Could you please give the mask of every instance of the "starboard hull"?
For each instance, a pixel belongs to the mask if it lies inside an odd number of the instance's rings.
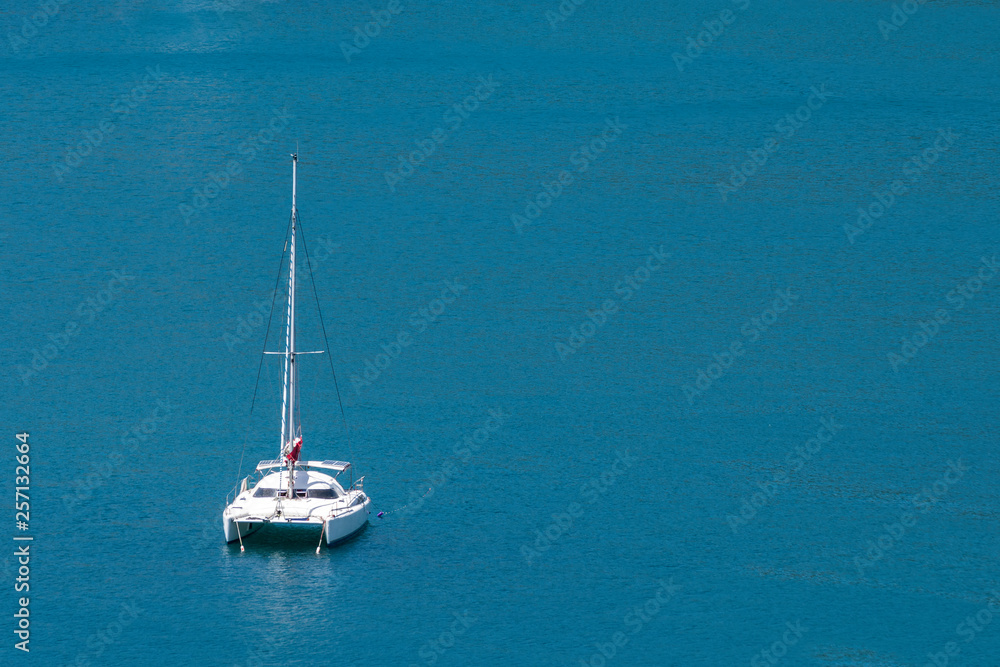
[[[348,540],[360,533],[368,525],[371,501],[366,496],[363,503],[350,507],[347,511],[327,520],[325,532],[326,545],[331,546]]]

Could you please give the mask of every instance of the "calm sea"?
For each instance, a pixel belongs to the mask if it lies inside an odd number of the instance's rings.
[[[16,432],[30,432],[30,530],[17,531],[11,503],[1,525],[3,665],[623,665],[1000,666],[998,397],[1000,6],[987,0],[624,2],[340,2],[11,0],[0,11],[0,236],[4,293],[0,414],[4,498],[14,498]],[[220,513],[240,471],[278,452],[279,363],[265,359],[252,417],[250,409],[290,205],[290,152],[300,152],[299,202],[317,293],[302,281],[302,347],[325,347],[315,305],[322,309],[348,428],[325,357],[301,361],[304,456],[352,460],[382,516],[350,544],[314,554],[318,535],[295,543],[248,541],[246,553],[223,543]],[[17,609],[15,535],[30,535],[30,655],[14,648]],[[267,345],[280,346],[277,315]]]

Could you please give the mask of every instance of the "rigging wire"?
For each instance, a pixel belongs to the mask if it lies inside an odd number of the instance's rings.
[[[269,334],[274,312],[274,306],[280,282],[284,256],[284,249],[283,250],[279,263],[274,290],[272,296],[272,302],[269,314],[267,328],[261,353],[255,385],[246,427],[243,446],[234,489],[238,489],[242,466],[245,454],[256,396],[258,392],[259,383]],[[291,214],[287,228],[283,248],[287,247],[289,235],[292,223]]]
[[[303,226],[299,215],[299,230],[302,235],[303,249],[306,256],[306,263],[309,270],[310,280],[312,287],[326,347],[329,362],[334,381],[336,392],[344,426],[349,458],[353,459],[353,455],[348,424],[341,397],[332,358],[332,352],[328,340],[312,269],[312,263],[309,259],[309,255]],[[352,488],[354,483],[354,467],[352,464],[351,469],[351,476]]]

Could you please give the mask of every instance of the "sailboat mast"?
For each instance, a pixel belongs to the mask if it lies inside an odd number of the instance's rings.
[[[292,449],[297,436],[296,412],[297,398],[297,371],[295,361],[295,335],[296,239],[297,213],[296,200],[297,178],[297,154],[292,154],[293,172],[292,207],[291,213],[292,221],[290,248],[290,260],[286,333],[285,367],[284,372],[282,411],[281,455],[287,455]],[[294,462],[288,461],[289,491],[293,489]]]
[[[288,323],[288,346],[287,358],[289,370],[288,441],[289,453],[295,446],[295,442],[298,432],[298,426],[296,422],[298,395],[297,366],[295,362],[295,304],[296,282],[296,235],[297,217],[296,196],[297,174],[297,153],[292,155],[293,171],[293,190],[292,194],[290,264],[289,312]],[[292,498],[294,494],[295,457],[288,459],[288,497]]]

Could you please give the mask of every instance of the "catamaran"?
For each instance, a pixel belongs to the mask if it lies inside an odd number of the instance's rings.
[[[336,480],[339,475],[350,468],[350,463],[338,460],[300,461],[303,439],[299,421],[297,356],[311,352],[296,352],[295,302],[296,290],[296,234],[299,224],[296,202],[297,154],[292,154],[293,174],[288,293],[284,352],[264,353],[282,355],[284,361],[280,446],[278,459],[260,461],[253,473],[242,480],[232,502],[227,504],[222,516],[225,538],[228,543],[239,541],[243,550],[243,539],[263,529],[299,532],[320,529],[320,545],[324,540],[329,547],[358,535],[368,524],[371,500],[363,491],[363,477],[346,489]]]

